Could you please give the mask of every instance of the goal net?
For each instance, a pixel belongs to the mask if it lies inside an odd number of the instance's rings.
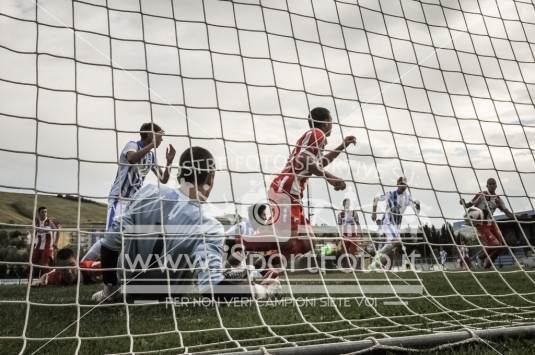
[[[529,0],[128,0],[4,0],[0,6],[0,157],[4,163],[0,179],[0,299],[0,347],[10,353],[288,353],[348,353],[378,350],[419,350],[474,342],[499,353],[502,346],[491,339],[535,332],[535,52],[535,7]],[[312,242],[311,250],[286,268],[279,268],[280,292],[273,298],[209,302],[190,293],[168,295],[164,300],[119,298],[96,304],[90,296],[103,287],[93,266],[80,260],[106,232],[106,206],[125,145],[138,140],[142,123],[156,123],[164,130],[162,146],[151,151],[163,174],[170,144],[177,152],[166,188],[161,175],[149,173],[143,185],[177,190],[178,158],[184,150],[198,145],[213,153],[217,171],[210,196],[203,207],[228,229],[250,217],[251,206],[266,200],[273,180],[283,171],[291,154],[306,144],[299,140],[309,129],[309,112],[317,106],[329,109],[333,124],[323,153],[338,155],[322,174],[310,175],[302,201],[303,219],[310,221],[305,240]],[[283,252],[279,244],[275,251],[246,249],[250,286],[255,282],[250,273],[264,270],[257,264]],[[54,271],[62,286],[42,281],[43,275]],[[167,287],[173,280],[168,265],[160,265]],[[329,173],[343,180],[346,188],[334,188]]]

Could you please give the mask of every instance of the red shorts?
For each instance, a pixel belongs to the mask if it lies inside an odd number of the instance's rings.
[[[40,249],[34,248],[32,256],[32,263],[36,265],[51,266],[53,265],[53,250],[48,248],[46,249]]]
[[[278,192],[271,188],[269,188],[268,195],[272,208],[275,220],[273,223],[279,223],[282,227],[288,221],[287,214],[289,213],[289,218],[291,235],[294,236],[301,234],[307,234],[312,231],[308,220],[305,216],[300,197],[282,192]]]
[[[269,251],[278,250],[278,245],[280,242],[283,254],[301,254],[305,253],[311,249],[309,238],[313,233],[309,222],[305,217],[303,208],[298,197],[283,193],[279,193],[271,188],[268,193],[272,209],[274,232],[278,239],[278,243],[275,239],[267,240],[261,240],[255,241],[255,237],[242,239],[246,249],[250,251]],[[301,238],[296,238],[300,235],[304,236]]]
[[[482,223],[475,226],[479,234],[482,243],[486,246],[499,246],[504,245],[503,238],[502,240],[501,234],[497,227],[496,223]]]

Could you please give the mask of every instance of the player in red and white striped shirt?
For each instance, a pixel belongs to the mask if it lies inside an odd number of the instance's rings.
[[[332,129],[332,118],[328,109],[321,107],[317,107],[310,111],[309,120],[310,129],[303,134],[297,142],[283,170],[273,181],[268,192],[268,196],[272,205],[273,224],[283,224],[288,223],[287,233],[278,231],[274,232],[278,236],[282,253],[286,255],[305,253],[312,249],[308,236],[314,235],[305,216],[301,202],[308,179],[311,175],[325,177],[335,190],[344,190],[346,185],[344,180],[323,169],[329,164],[348,146],[356,143],[356,138],[352,136],[345,137],[343,142],[334,150],[323,155],[323,151],[327,143],[327,138],[330,134]],[[247,243],[246,250],[262,250],[277,249],[277,243]],[[299,236],[306,236],[302,238],[295,238]]]
[[[41,205],[38,210],[38,216],[34,221],[36,229],[32,257],[32,263],[35,265],[52,266],[54,261],[54,250],[57,249],[57,235],[58,223],[48,217],[47,208]],[[39,277],[42,272],[42,268],[38,267],[34,267],[34,276]]]

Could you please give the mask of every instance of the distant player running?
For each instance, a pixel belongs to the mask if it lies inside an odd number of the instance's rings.
[[[142,186],[145,179],[149,171],[153,171],[158,177],[160,182],[166,184],[169,178],[170,168],[176,152],[173,146],[169,145],[166,151],[166,165],[164,170],[157,166],[154,149],[159,147],[163,139],[164,132],[161,127],[154,123],[143,123],[140,129],[140,134],[141,140],[128,142],[123,149],[119,157],[119,164],[115,180],[109,193],[108,208],[108,212],[106,224],[106,230],[110,228],[115,217],[120,216],[129,200]]]
[[[265,226],[268,220],[267,213],[268,205],[264,203],[257,203],[248,207],[248,217],[244,217],[240,222],[231,226],[225,233],[226,237],[226,244],[229,248],[229,252],[227,261],[230,265],[244,267],[246,266],[246,254],[243,249],[242,244],[242,240],[246,241],[247,239],[254,238],[261,232],[259,226]]]
[[[58,234],[57,230],[58,228],[58,223],[54,220],[48,217],[48,209],[44,206],[38,207],[38,215],[34,222],[36,228],[32,254],[32,264],[46,267],[54,265],[54,252],[57,248]],[[39,277],[42,273],[44,269],[34,265],[33,277]]]
[[[57,251],[57,255],[56,268],[48,272],[32,282],[32,286],[67,286],[76,284],[78,276],[77,268],[78,264],[73,250],[69,248],[63,248]],[[86,284],[90,284],[101,281],[102,276],[100,270],[101,266],[99,261],[86,260],[79,263],[81,279],[81,283]]]
[[[339,212],[337,220],[345,247],[341,247],[341,251],[346,252],[350,254],[355,254],[358,249],[358,234],[360,230],[360,224],[357,212],[356,210],[351,210],[351,200],[347,198],[343,200],[343,209]]]
[[[254,220],[258,222],[266,223],[267,218],[266,214],[267,206],[268,205],[259,203],[249,206],[248,211],[248,217],[242,218],[241,222],[231,226],[225,233],[228,237],[232,238],[236,238],[248,236],[253,236],[257,233],[257,229],[255,227],[252,222]]]
[[[194,147],[185,150],[180,157],[180,186],[178,190],[163,186],[159,187],[152,185],[145,186],[135,195],[136,199],[128,206],[121,224],[117,219],[112,226],[112,230],[116,232],[123,231],[129,235],[124,242],[125,269],[130,269],[128,260],[146,260],[149,267],[158,268],[158,259],[171,268],[169,275],[171,284],[181,286],[189,284],[193,281],[200,294],[218,299],[233,299],[237,297],[267,298],[276,293],[281,287],[276,273],[267,271],[260,282],[249,286],[247,278],[247,270],[236,272],[224,270],[224,255],[225,233],[222,225],[205,210],[205,205],[214,185],[216,169],[212,154],[204,148]],[[109,269],[117,267],[122,240],[118,234],[107,234],[102,242],[103,246],[114,253],[102,253],[102,267],[109,270],[103,272],[104,289],[94,294],[92,298],[95,302],[112,301],[119,293],[117,273]],[[153,283],[146,287],[147,293],[167,295],[167,279],[157,284]],[[128,280],[136,282],[140,279],[158,281],[159,271],[144,270],[137,281],[134,276]],[[145,287],[136,285],[126,285],[129,293],[138,293],[137,289]],[[175,288],[179,294],[185,287],[179,290]]]
[[[386,201],[386,208],[382,220],[382,230],[387,240],[377,252],[375,257],[370,266],[373,270],[378,267],[383,267],[383,257],[387,256],[391,258],[397,247],[401,245],[400,234],[400,227],[404,213],[407,207],[411,206],[418,214],[420,210],[420,202],[413,200],[410,194],[407,190],[407,181],[405,177],[400,177],[397,181],[397,189],[380,195],[374,198],[373,203],[372,220],[377,223],[377,206],[379,201]]]
[[[356,139],[353,135],[345,137],[343,142],[335,150],[322,154],[327,143],[327,137],[331,135],[332,125],[332,118],[328,109],[321,107],[317,107],[311,110],[309,117],[309,129],[298,140],[283,170],[273,181],[268,192],[268,196],[273,206],[275,216],[280,208],[279,221],[288,221],[289,227],[283,233],[277,232],[278,236],[289,239],[266,243],[258,242],[246,243],[246,249],[259,251],[272,250],[278,250],[278,243],[284,255],[291,255],[304,254],[313,248],[309,237],[314,235],[308,221],[305,216],[301,201],[303,197],[308,179],[313,175],[327,178],[327,182],[333,186],[335,190],[343,190],[347,187],[345,181],[324,169],[343,151],[351,144],[356,144]]]
[[[440,263],[442,270],[446,270],[446,264],[445,266],[447,259],[448,253],[442,248],[441,247],[439,254],[440,259]]]
[[[497,225],[493,217],[496,209],[500,209],[509,218],[514,219],[515,215],[506,207],[504,201],[496,193],[497,184],[494,178],[487,179],[487,190],[477,193],[471,201],[466,203],[464,199],[459,200],[461,204],[466,208],[475,207],[480,209],[483,213],[483,220],[479,223],[474,223],[479,235],[482,244],[486,247],[485,252],[479,254],[478,258],[484,268],[490,268],[496,259],[503,251],[501,247],[505,245],[504,241]]]

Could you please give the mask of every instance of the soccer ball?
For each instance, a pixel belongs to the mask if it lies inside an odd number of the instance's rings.
[[[481,222],[481,220],[483,220],[484,213],[483,212],[480,208],[474,207],[469,207],[467,210],[465,217],[464,215],[465,222],[468,226],[469,225]]]
[[[328,256],[333,255],[336,251],[336,245],[329,243],[327,243],[327,244],[323,246],[322,251],[322,255]]]

